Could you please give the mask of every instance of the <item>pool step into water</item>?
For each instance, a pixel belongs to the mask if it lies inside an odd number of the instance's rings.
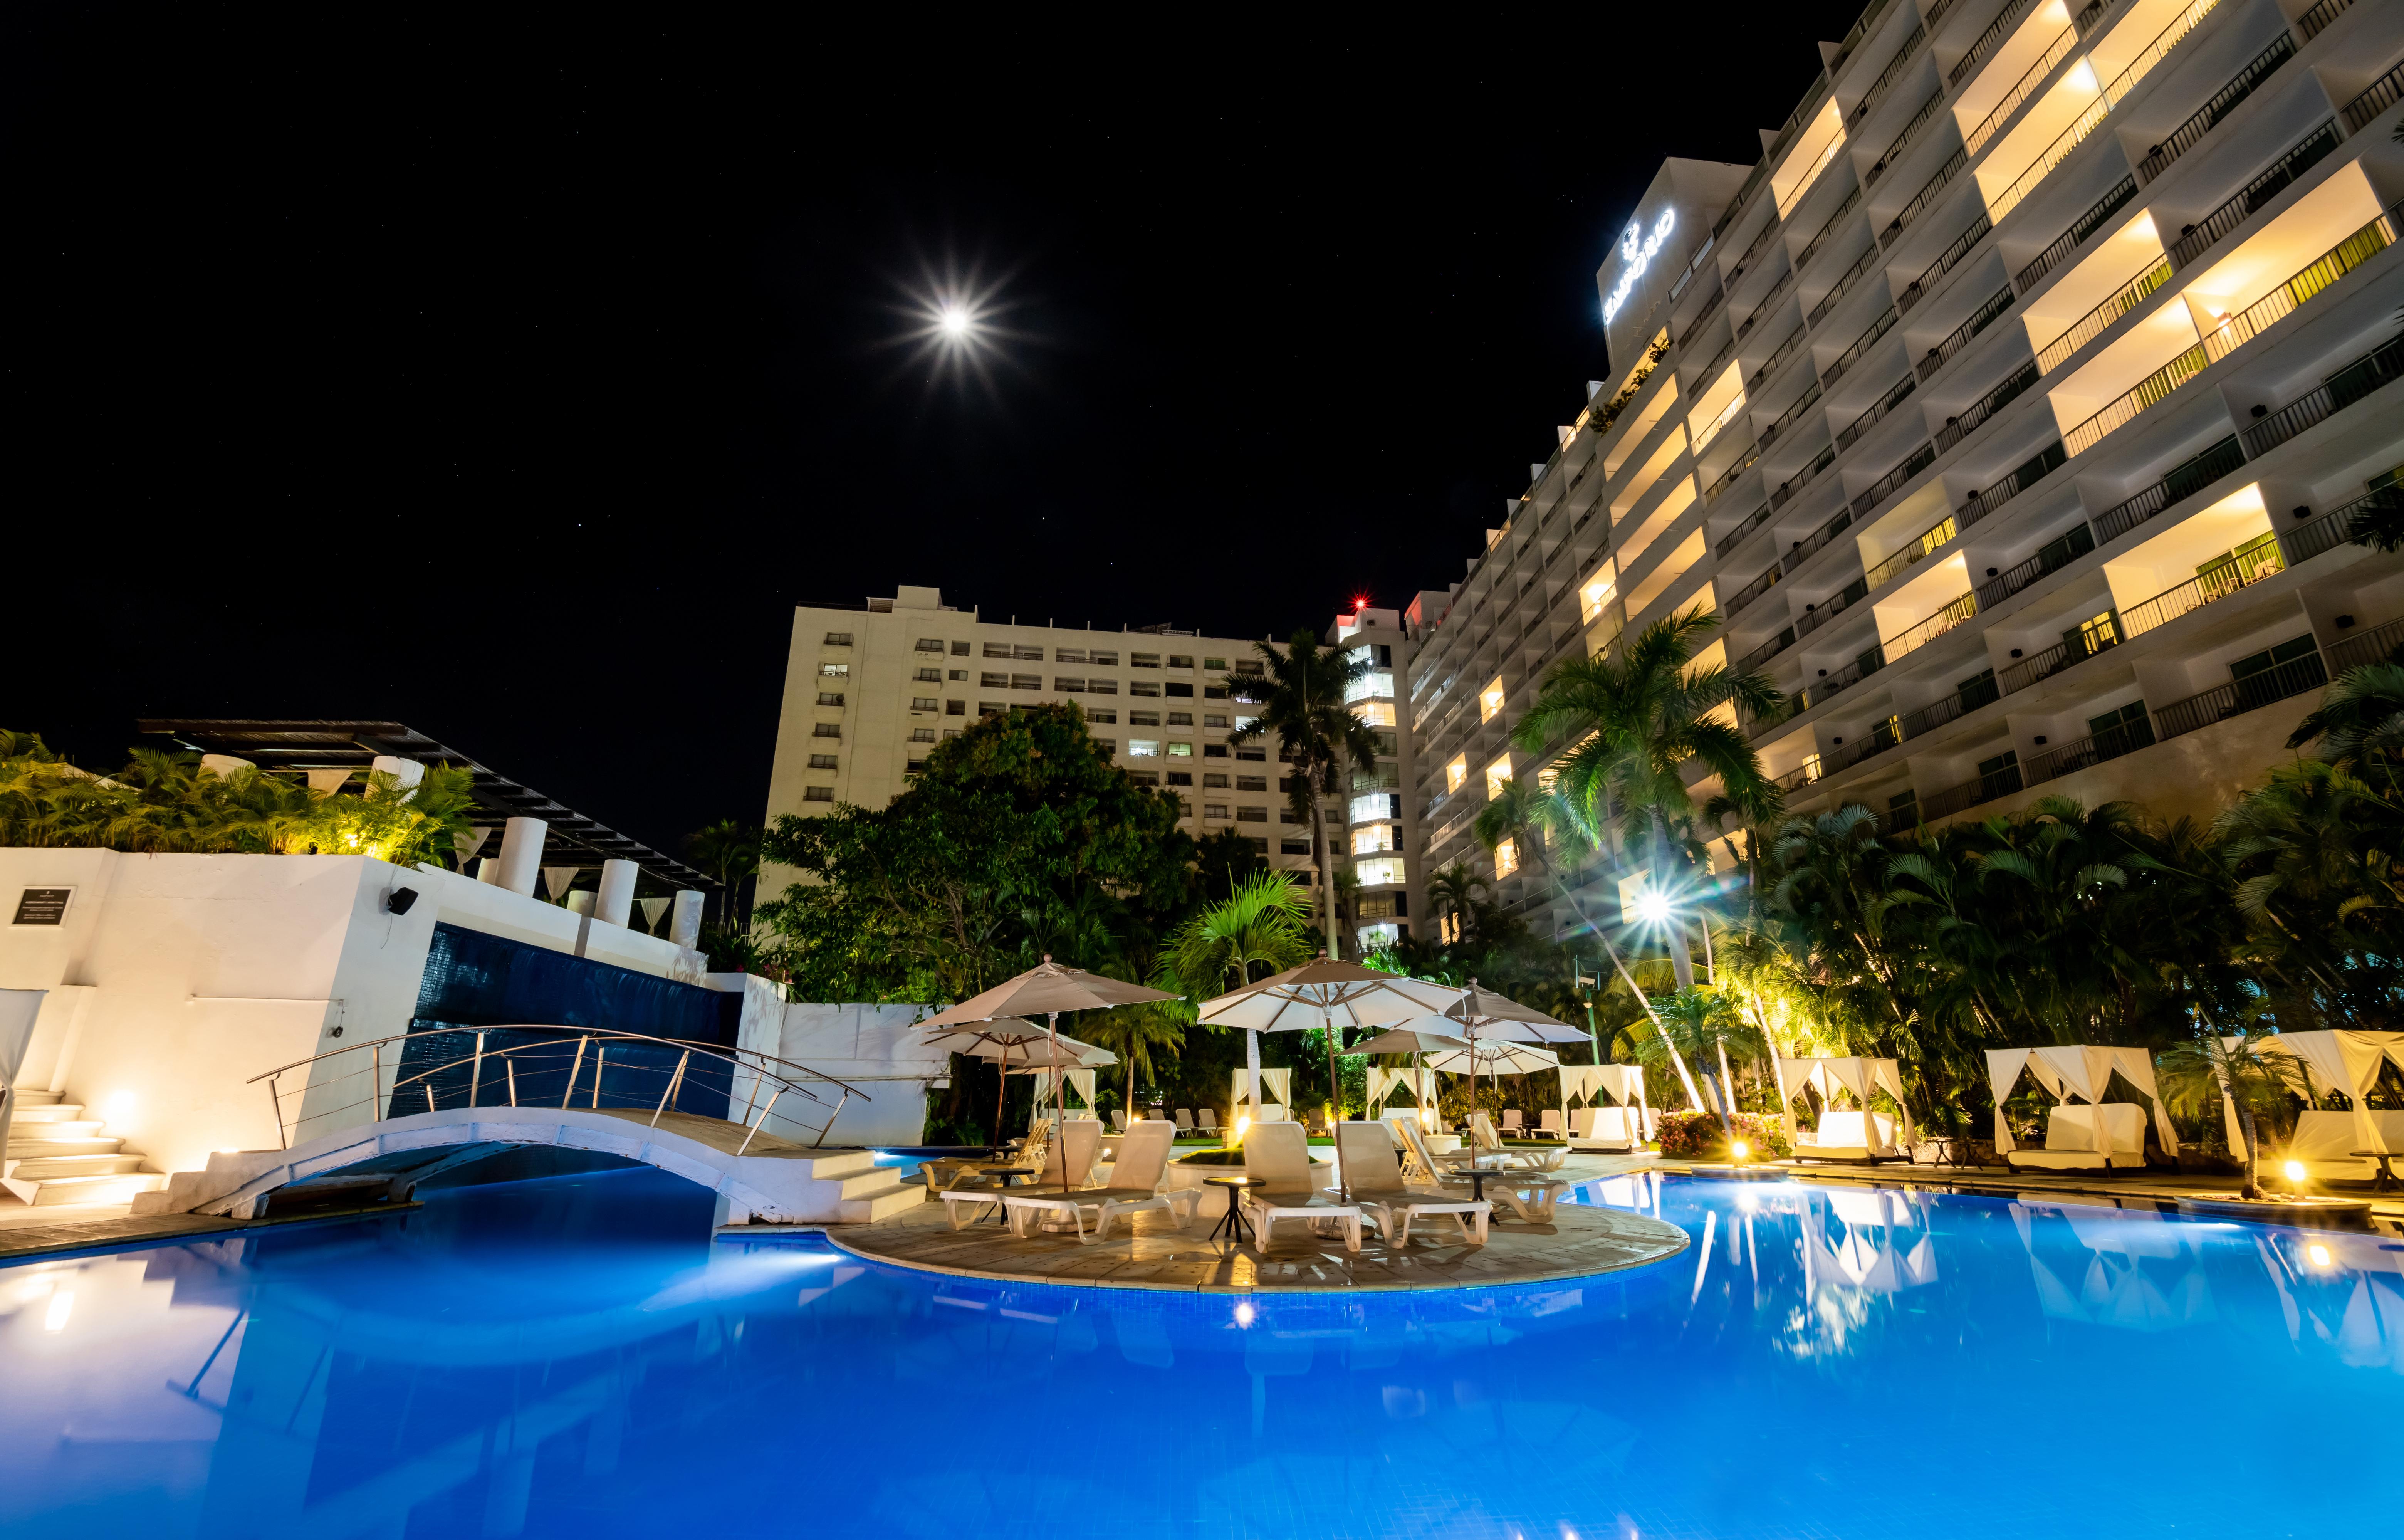
[[[142,1156],[123,1152],[123,1138],[105,1135],[103,1121],[83,1117],[83,1105],[65,1102],[58,1092],[18,1091],[5,1155],[0,1155],[0,1185],[22,1201],[35,1205],[125,1204],[167,1185],[164,1174],[142,1170]]]
[[[899,1169],[875,1165],[874,1152],[864,1150],[809,1157],[812,1177],[838,1183],[841,1223],[872,1223],[907,1211],[926,1200],[924,1187],[902,1184]]]

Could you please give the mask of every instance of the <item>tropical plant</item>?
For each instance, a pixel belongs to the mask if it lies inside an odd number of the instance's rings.
[[[1275,735],[1282,760],[1289,764],[1290,804],[1297,818],[1312,829],[1326,950],[1330,958],[1342,956],[1333,850],[1326,825],[1322,799],[1337,794],[1346,765],[1365,773],[1375,771],[1378,745],[1373,732],[1346,704],[1347,686],[1370,672],[1369,659],[1322,648],[1313,632],[1298,628],[1283,650],[1265,640],[1254,645],[1266,668],[1263,676],[1230,674],[1223,680],[1232,698],[1258,705],[1259,714],[1228,735],[1232,744]]]
[[[696,867],[718,882],[717,921],[721,928],[733,928],[735,922],[734,904],[736,889],[742,881],[757,875],[761,864],[762,831],[733,819],[723,819],[689,833],[683,841],[684,849]]]
[[[1665,929],[1678,986],[1695,982],[1684,923],[1675,916],[1691,899],[1690,860],[1684,850],[1699,816],[1683,770],[1689,761],[1700,762],[1732,802],[1769,817],[1779,799],[1744,732],[1722,715],[1725,707],[1759,717],[1779,708],[1784,698],[1764,675],[1732,673],[1720,665],[1694,665],[1698,644],[1718,621],[1698,608],[1655,623],[1605,656],[1568,660],[1555,666],[1513,735],[1519,748],[1534,755],[1558,741],[1571,745],[1555,763],[1561,795],[1586,829],[1614,826],[1623,847],[1639,853],[1650,874],[1650,886],[1673,910]]]
[[[2319,707],[2304,718],[2286,741],[2289,749],[2301,749],[2318,740],[2318,759],[2368,779],[2375,777],[2388,796],[2397,795],[2399,762],[2404,760],[2404,664],[2385,660],[2349,670],[2328,687]]]
[[[2275,1103],[2286,1094],[2309,1094],[2300,1062],[2285,1052],[2265,1052],[2258,1035],[2213,1033],[2171,1047],[2157,1058],[2157,1079],[2173,1109],[2207,1116],[2228,1097],[2234,1104],[2243,1145],[2244,1174],[2242,1194],[2247,1200],[2264,1197],[2258,1180],[2257,1107]]]
[[[1125,1106],[1133,1108],[1139,1071],[1147,1085],[1156,1080],[1161,1057],[1172,1057],[1184,1043],[1183,1029],[1174,1014],[1166,1002],[1116,1007],[1079,1023],[1079,1036],[1116,1054],[1124,1071]]]
[[[1737,1137],[1729,1115],[1735,1109],[1733,1078],[1728,1062],[1731,1048],[1740,1058],[1760,1057],[1768,1051],[1757,1028],[1744,1019],[1717,987],[1688,985],[1654,1005],[1655,1032],[1638,1043],[1639,1062],[1655,1062],[1675,1057],[1711,1085],[1724,1132],[1732,1143]]]

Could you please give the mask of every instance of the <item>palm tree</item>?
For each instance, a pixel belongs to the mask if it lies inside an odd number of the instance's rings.
[[[1371,670],[1367,656],[1348,660],[1344,653],[1322,648],[1312,632],[1298,628],[1282,651],[1266,640],[1254,645],[1267,667],[1265,676],[1227,675],[1223,680],[1232,699],[1259,705],[1261,713],[1228,735],[1231,742],[1241,743],[1274,734],[1279,742],[1281,759],[1290,764],[1291,806],[1311,827],[1318,854],[1317,874],[1328,956],[1341,956],[1332,847],[1327,833],[1321,798],[1337,794],[1346,761],[1362,773],[1374,772],[1378,749],[1375,735],[1346,705],[1347,686]]]
[[[1086,1039],[1115,1053],[1125,1071],[1123,1107],[1132,1110],[1139,1069],[1147,1084],[1156,1079],[1155,1054],[1181,1051],[1183,1029],[1165,1003],[1115,1007],[1079,1028]]]
[[[733,819],[722,819],[687,835],[684,844],[686,852],[699,868],[720,883],[719,924],[731,929],[735,886],[757,873],[760,865],[762,832]]]
[[[1762,1056],[1767,1048],[1757,1029],[1744,1019],[1716,987],[1684,986],[1655,1008],[1656,1033],[1638,1044],[1639,1060],[1650,1064],[1673,1057],[1692,1062],[1708,1083],[1713,1079],[1711,1064],[1715,1057],[1718,1067],[1714,1100],[1726,1137],[1732,1147],[1737,1138],[1730,1115],[1734,1103],[1728,1054],[1732,1047],[1740,1057]]]
[[[2260,1038],[2212,1032],[2198,1040],[2172,1046],[2158,1057],[2158,1078],[2173,1108],[2205,1114],[2226,1096],[2235,1106],[2244,1148],[2243,1198],[2259,1200],[2265,1196],[2258,1183],[2258,1142],[2255,1114],[2257,1104],[2273,1104],[2283,1093],[2308,1094],[2301,1063],[2285,1053],[2263,1053]]]
[[[1256,966],[1270,974],[1309,960],[1312,950],[1306,923],[1310,908],[1307,891],[1284,873],[1261,872],[1242,880],[1226,901],[1205,906],[1172,935],[1152,985],[1190,998],[1194,1004],[1162,1007],[1183,1019],[1194,1019],[1199,1001],[1227,987],[1251,983]],[[1247,1030],[1247,1064],[1255,1102],[1259,1085],[1259,1033]]]
[[[1453,919],[1456,934],[1463,941],[1469,940],[1483,894],[1489,890],[1489,883],[1464,862],[1458,861],[1431,874],[1426,891],[1433,917],[1440,923],[1448,918]]]
[[[1515,740],[1524,751],[1541,755],[1555,741],[1572,744],[1557,764],[1560,791],[1586,827],[1600,831],[1614,814],[1622,845],[1643,851],[1655,890],[1669,897],[1686,885],[1672,875],[1684,833],[1694,828],[1699,815],[1682,771],[1688,761],[1698,761],[1721,781],[1723,794],[1740,806],[1774,809],[1778,796],[1742,729],[1712,714],[1730,706],[1757,717],[1776,709],[1785,699],[1765,676],[1692,665],[1700,638],[1719,623],[1699,608],[1655,623],[1618,649],[1619,656],[1566,660],[1548,674],[1537,702],[1516,726]],[[1666,927],[1679,987],[1695,983],[1684,923]]]
[[[2398,792],[2397,763],[2404,755],[2404,665],[2390,661],[2371,664],[2349,670],[2329,686],[2319,707],[2301,721],[2287,741],[2288,749],[2300,749],[2319,738],[2319,759],[2363,775],[2376,764],[2391,796]]]

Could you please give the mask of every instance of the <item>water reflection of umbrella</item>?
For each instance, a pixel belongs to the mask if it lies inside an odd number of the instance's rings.
[[[1043,1015],[1047,1017],[1047,1040],[1058,1041],[1057,1019],[1059,1013],[1174,1000],[1176,995],[1055,963],[1047,953],[1040,965],[920,1023],[929,1029],[998,1025],[1004,1017]],[[1060,1084],[1056,1094],[1058,1118],[1065,1123],[1065,1084]],[[1081,1067],[1084,1061],[1060,1057],[1056,1061],[1063,1067]],[[996,1132],[999,1141],[1001,1101],[998,1097]],[[1012,1024],[1020,1028],[1030,1024],[1022,1021]],[[928,1041],[940,1040],[936,1032]]]
[[[1322,958],[1229,992],[1201,1004],[1200,1020],[1207,1025],[1241,1028],[1251,1032],[1321,1029],[1326,1033],[1331,1087],[1335,1088],[1335,1034],[1338,1027],[1380,1028],[1438,1013],[1462,997],[1459,988]],[[1252,1104],[1259,1106],[1257,1037],[1249,1042]]]

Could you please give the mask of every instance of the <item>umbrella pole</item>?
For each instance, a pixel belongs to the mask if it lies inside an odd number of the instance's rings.
[[[1065,1127],[1065,1069],[1060,1066],[1056,1044],[1056,1027],[1058,1012],[1048,1013],[1047,1043],[1056,1085],[1055,1133],[1062,1138],[1059,1147],[1062,1157],[1062,1192],[1064,1197],[1069,1188],[1066,1156]]]
[[[996,1121],[993,1133],[994,1151],[998,1155],[1004,1143],[1002,1133],[1002,1120],[1006,1095],[1008,1042],[1002,1042],[1003,1052],[997,1063],[999,1083],[997,1100]]]

